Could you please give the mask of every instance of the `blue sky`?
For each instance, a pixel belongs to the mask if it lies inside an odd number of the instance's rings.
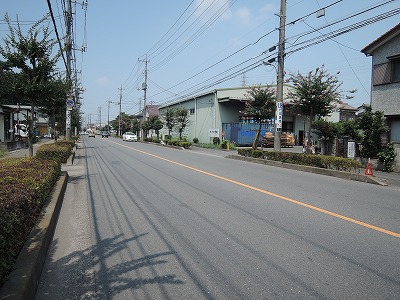
[[[197,94],[217,88],[241,87],[243,80],[248,84],[274,84],[276,79],[275,67],[269,66],[259,66],[242,74],[241,69],[276,56],[276,51],[268,52],[269,48],[277,44],[280,0],[218,0],[134,1],[130,0],[110,1],[88,0],[86,15],[80,4],[84,0],[78,0],[74,16],[75,48],[88,47],[86,52],[76,51],[76,66],[84,89],[82,109],[86,120],[99,120],[99,107],[103,124],[107,121],[108,104],[110,100],[110,119],[114,119],[119,111],[120,88],[122,87],[121,111],[131,114],[138,112],[143,104],[144,91],[140,89],[144,80],[144,59],[148,59],[148,80],[147,103],[160,104],[179,98]],[[323,65],[333,75],[340,71],[339,78],[343,83],[342,90],[358,89],[353,98],[347,102],[354,107],[370,101],[371,58],[362,54],[359,50],[399,23],[398,14],[341,35],[334,39],[298,50],[302,45],[310,45],[310,39],[315,38],[317,42],[321,35],[337,31],[341,32],[344,28],[398,8],[399,0],[390,1],[374,0],[287,0],[286,52],[285,67],[286,77],[295,72],[305,73]],[[17,15],[24,28],[29,28],[29,21],[36,21],[48,12],[47,1],[1,0],[1,18],[7,13],[13,21]],[[65,34],[65,27],[62,21],[62,1],[50,0],[60,34]],[[3,38],[7,33],[7,26],[0,21],[0,33]],[[317,18],[314,12],[326,6],[324,17]]]

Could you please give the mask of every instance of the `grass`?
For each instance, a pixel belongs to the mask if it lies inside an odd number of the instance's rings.
[[[0,158],[5,157],[8,153],[8,151],[6,150],[0,149]]]
[[[191,145],[193,146],[203,148],[212,149],[216,149],[220,150],[222,149],[221,144],[217,145],[219,144],[205,143],[199,143]],[[230,150],[234,150],[236,149],[234,145],[232,144],[230,144]]]

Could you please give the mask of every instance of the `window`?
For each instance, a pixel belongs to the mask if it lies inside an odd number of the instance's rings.
[[[392,82],[396,82],[400,81],[400,60],[399,58],[397,59],[392,61]]]
[[[373,86],[378,85],[387,84],[400,81],[400,55],[398,55],[389,57],[388,56],[389,62],[381,64],[374,65],[373,68]]]
[[[392,120],[390,126],[391,130],[390,131],[390,141],[394,143],[400,143],[400,120]]]
[[[373,85],[378,85],[390,83],[391,67],[390,69],[391,65],[390,63],[385,63],[381,64],[375,65],[373,67]]]
[[[191,116],[192,115],[195,114],[195,108],[191,108],[190,111]]]

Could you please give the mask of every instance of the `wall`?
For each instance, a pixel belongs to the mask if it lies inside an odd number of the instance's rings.
[[[400,115],[400,83],[392,83],[390,84],[377,85],[373,86],[373,90],[371,100],[371,105],[374,110],[384,111],[384,115]],[[386,58],[395,55],[400,54],[399,43],[400,45],[400,35],[399,35],[390,41],[375,50],[373,54],[372,60],[372,64],[375,65],[385,63],[390,61]]]
[[[215,93],[210,93],[197,98],[196,107],[197,107],[196,114],[196,118],[197,120],[195,134],[192,138],[197,137],[200,143],[209,143],[210,139],[209,130],[215,128],[219,129],[221,134],[222,129],[220,121],[217,121],[217,115],[219,120],[220,120],[215,106],[216,102]]]
[[[5,140],[4,123],[4,115],[2,114],[0,114],[0,142],[4,142]]]

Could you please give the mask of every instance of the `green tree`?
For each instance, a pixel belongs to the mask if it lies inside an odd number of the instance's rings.
[[[382,135],[389,130],[385,123],[384,115],[382,111],[377,111],[373,112],[371,106],[367,105],[363,105],[364,111],[361,115],[357,120],[358,129],[362,130],[362,145],[361,156],[365,158],[376,158],[378,154],[382,149]]]
[[[7,62],[0,61],[0,104],[11,104],[15,105],[21,101],[23,99],[15,99],[15,93],[14,88],[18,79],[19,78],[17,78],[19,74],[14,73]]]
[[[352,120],[348,120],[344,121],[339,121],[336,125],[338,136],[345,137],[347,137],[352,140],[357,141],[361,139],[361,137],[356,121]]]
[[[330,155],[331,151],[331,147],[333,143],[334,138],[336,137],[338,132],[337,129],[336,123],[327,121],[323,119],[319,119],[319,120],[314,121],[312,127],[313,128],[315,133],[317,133],[320,138],[322,141],[322,154]]]
[[[57,118],[62,124],[66,123],[60,120],[64,121],[65,116],[66,104],[66,96],[69,91],[69,85],[65,80],[61,78],[50,80],[48,86],[47,92],[43,100],[47,100],[40,103],[40,107],[41,111],[49,116],[50,125],[52,137],[57,140],[56,127],[56,122]]]
[[[140,121],[136,118],[132,118],[131,123],[131,127],[130,127],[132,132],[133,132],[137,135],[139,136],[140,126]]]
[[[157,139],[159,139],[159,135],[160,131],[163,127],[164,126],[161,120],[157,117],[158,118],[154,120],[153,125],[153,129],[154,129],[157,136]]]
[[[52,57],[53,47],[56,43],[55,39],[50,39],[50,33],[49,28],[41,25],[47,17],[43,18],[34,24],[28,31],[25,37],[18,23],[15,29],[11,24],[10,18],[6,14],[5,19],[8,25],[9,33],[4,40],[4,47],[0,45],[0,53],[5,59],[8,66],[16,70],[19,74],[16,89],[17,95],[28,99],[31,106],[31,116],[34,116],[34,106],[40,106],[42,97],[47,89],[49,81],[52,77],[57,62],[59,58],[59,54]],[[29,155],[33,157],[33,128],[34,120],[30,117],[29,124],[28,140],[29,150]]]
[[[149,130],[153,129],[155,132],[157,136],[157,139],[159,139],[159,130],[163,128],[163,124],[159,117],[157,116],[152,116],[147,122],[149,123],[145,126],[147,126],[147,130]]]
[[[292,109],[297,113],[308,116],[309,122],[307,148],[309,152],[311,148],[311,130],[314,117],[323,117],[329,115],[332,111],[336,103],[340,102],[341,94],[339,90],[341,84],[336,76],[331,75],[322,67],[310,72],[306,75],[298,74],[291,74],[290,80],[295,88],[288,93],[288,97],[292,99],[293,104]]]
[[[169,140],[171,137],[171,133],[173,129],[176,125],[176,110],[172,108],[167,108],[167,109],[164,115],[163,114],[163,119],[164,125],[168,128],[168,132]]]
[[[182,108],[180,108],[176,110],[175,114],[176,118],[176,122],[179,135],[179,139],[182,140],[182,135],[187,126],[190,124],[189,116],[189,112],[188,109]]]
[[[247,91],[245,105],[245,109],[242,113],[253,118],[254,122],[259,124],[252,146],[253,150],[256,150],[259,140],[262,124],[264,122],[268,119],[272,119],[274,117],[276,106],[276,90],[269,86],[265,87],[258,86],[251,87],[251,89]]]
[[[146,139],[148,135],[148,133],[152,128],[152,124],[153,126],[151,119],[149,119],[144,122],[143,122],[141,127],[142,127],[144,133],[143,135]]]
[[[135,118],[131,115],[126,114],[125,112],[121,112],[121,113],[122,114],[117,116],[115,120],[110,121],[110,125],[114,128],[120,129],[120,132],[121,134],[128,131],[134,131],[132,128],[132,123],[134,119]],[[121,125],[120,123],[119,125],[120,118],[121,115]]]

